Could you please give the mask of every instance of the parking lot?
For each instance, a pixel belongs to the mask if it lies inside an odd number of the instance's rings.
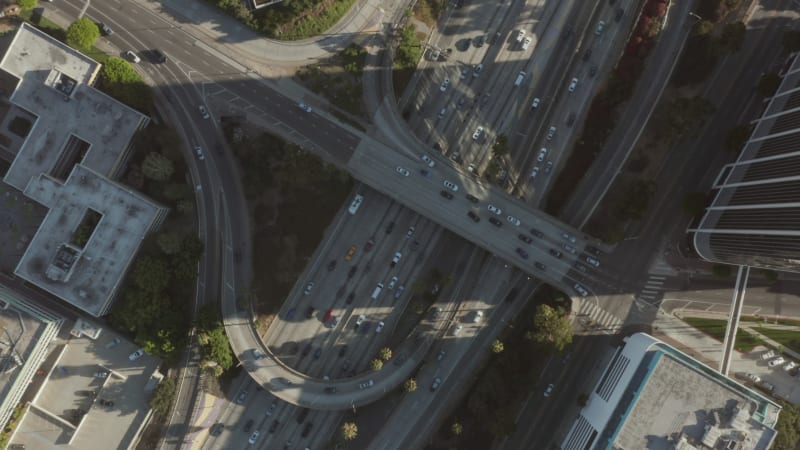
[[[799,362],[783,354],[784,363],[773,367],[769,367],[769,361],[781,355],[777,352],[773,352],[775,356],[768,359],[761,359],[770,350],[763,346],[759,346],[746,354],[735,353],[739,358],[735,360],[732,366],[734,371],[731,375],[744,384],[751,386],[757,385],[768,392],[770,385],[774,386],[773,395],[795,404],[800,404],[800,373],[795,366],[791,371],[786,371],[786,364],[792,361]],[[755,383],[752,377],[748,377],[748,373],[754,375],[762,381]]]

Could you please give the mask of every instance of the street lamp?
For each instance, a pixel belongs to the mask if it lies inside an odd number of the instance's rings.
[[[692,17],[698,20],[698,21],[702,21],[703,20],[702,17],[701,17],[695,13],[691,11],[688,12],[688,13],[690,17]]]

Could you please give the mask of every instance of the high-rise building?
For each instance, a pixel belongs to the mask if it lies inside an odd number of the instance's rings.
[[[699,255],[708,261],[792,271],[800,271],[800,58],[793,58],[785,64],[783,78],[777,91],[768,101],[761,117],[754,121],[754,129],[736,162],[726,165],[714,182],[715,198],[698,225],[688,231],[694,232],[694,245]]]

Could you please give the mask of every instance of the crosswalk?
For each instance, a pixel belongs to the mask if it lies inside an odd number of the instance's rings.
[[[588,301],[582,301],[577,312],[577,322],[585,329],[603,330],[612,333],[622,328],[624,321],[618,318],[607,311],[597,306],[594,302]]]
[[[663,261],[659,259],[655,263],[651,268],[644,286],[639,292],[638,298],[650,304],[657,305],[663,290],[663,286],[668,277],[676,274],[676,271],[670,266]]]

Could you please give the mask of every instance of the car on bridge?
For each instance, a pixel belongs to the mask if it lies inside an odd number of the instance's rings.
[[[407,177],[411,174],[410,173],[406,168],[399,166],[396,167],[396,172],[401,175]]]

